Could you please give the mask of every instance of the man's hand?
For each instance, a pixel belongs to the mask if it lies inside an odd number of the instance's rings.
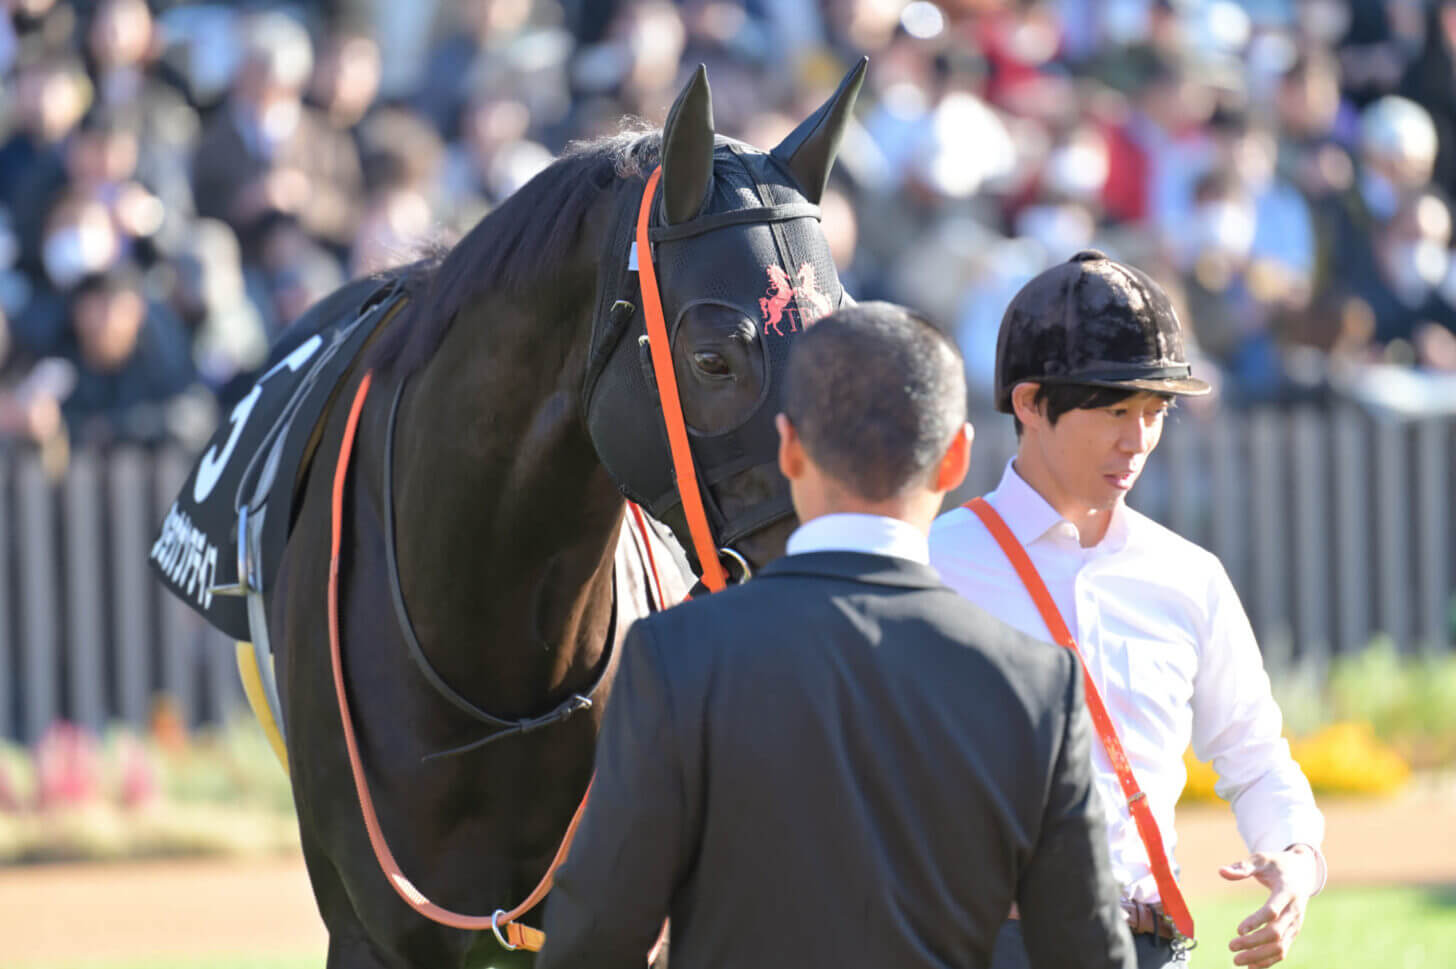
[[[1313,848],[1300,844],[1278,852],[1258,852],[1238,862],[1219,868],[1220,875],[1230,881],[1252,877],[1271,891],[1266,904],[1238,925],[1239,935],[1230,942],[1229,948],[1237,954],[1233,960],[1236,965],[1265,969],[1283,960],[1288,954],[1302,926],[1309,898],[1320,888],[1319,862]]]

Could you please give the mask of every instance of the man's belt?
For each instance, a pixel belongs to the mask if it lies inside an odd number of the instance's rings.
[[[1130,931],[1133,935],[1150,934],[1165,940],[1171,940],[1174,936],[1174,926],[1170,919],[1165,915],[1161,906],[1156,903],[1147,903],[1124,899],[1121,903]],[[1019,908],[1014,902],[1007,918],[1019,919]]]
[[[1170,941],[1174,936],[1174,927],[1172,921],[1165,915],[1161,906],[1156,903],[1148,903],[1125,899],[1121,903],[1131,932],[1136,935],[1145,934],[1155,935],[1160,938]]]

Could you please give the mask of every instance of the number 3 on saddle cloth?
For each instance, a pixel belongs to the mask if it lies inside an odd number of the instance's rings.
[[[280,761],[287,767],[280,726],[281,718],[264,607],[264,593],[272,584],[287,540],[293,502],[319,441],[324,416],[364,348],[405,302],[399,286],[367,278],[351,284],[321,302],[289,328],[300,336],[276,350],[258,381],[222,422],[195,465],[166,516],[148,559],[166,588],[203,616],[207,622],[236,640],[239,668],[247,697]]]

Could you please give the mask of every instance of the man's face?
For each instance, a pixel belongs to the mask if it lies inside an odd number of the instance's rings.
[[[1039,460],[1048,471],[1063,501],[1088,508],[1109,509],[1125,497],[1139,478],[1147,458],[1159,442],[1169,402],[1164,398],[1150,393],[1140,393],[1105,408],[1072,410],[1062,415],[1054,426],[1043,418],[1024,442],[1037,449]]]

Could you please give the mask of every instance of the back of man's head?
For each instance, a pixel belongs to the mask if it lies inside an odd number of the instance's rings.
[[[874,503],[898,497],[927,482],[966,418],[966,391],[963,362],[954,346],[927,321],[898,306],[880,301],[846,307],[816,322],[796,339],[787,369],[783,411],[796,430],[811,461],[852,494]]]

